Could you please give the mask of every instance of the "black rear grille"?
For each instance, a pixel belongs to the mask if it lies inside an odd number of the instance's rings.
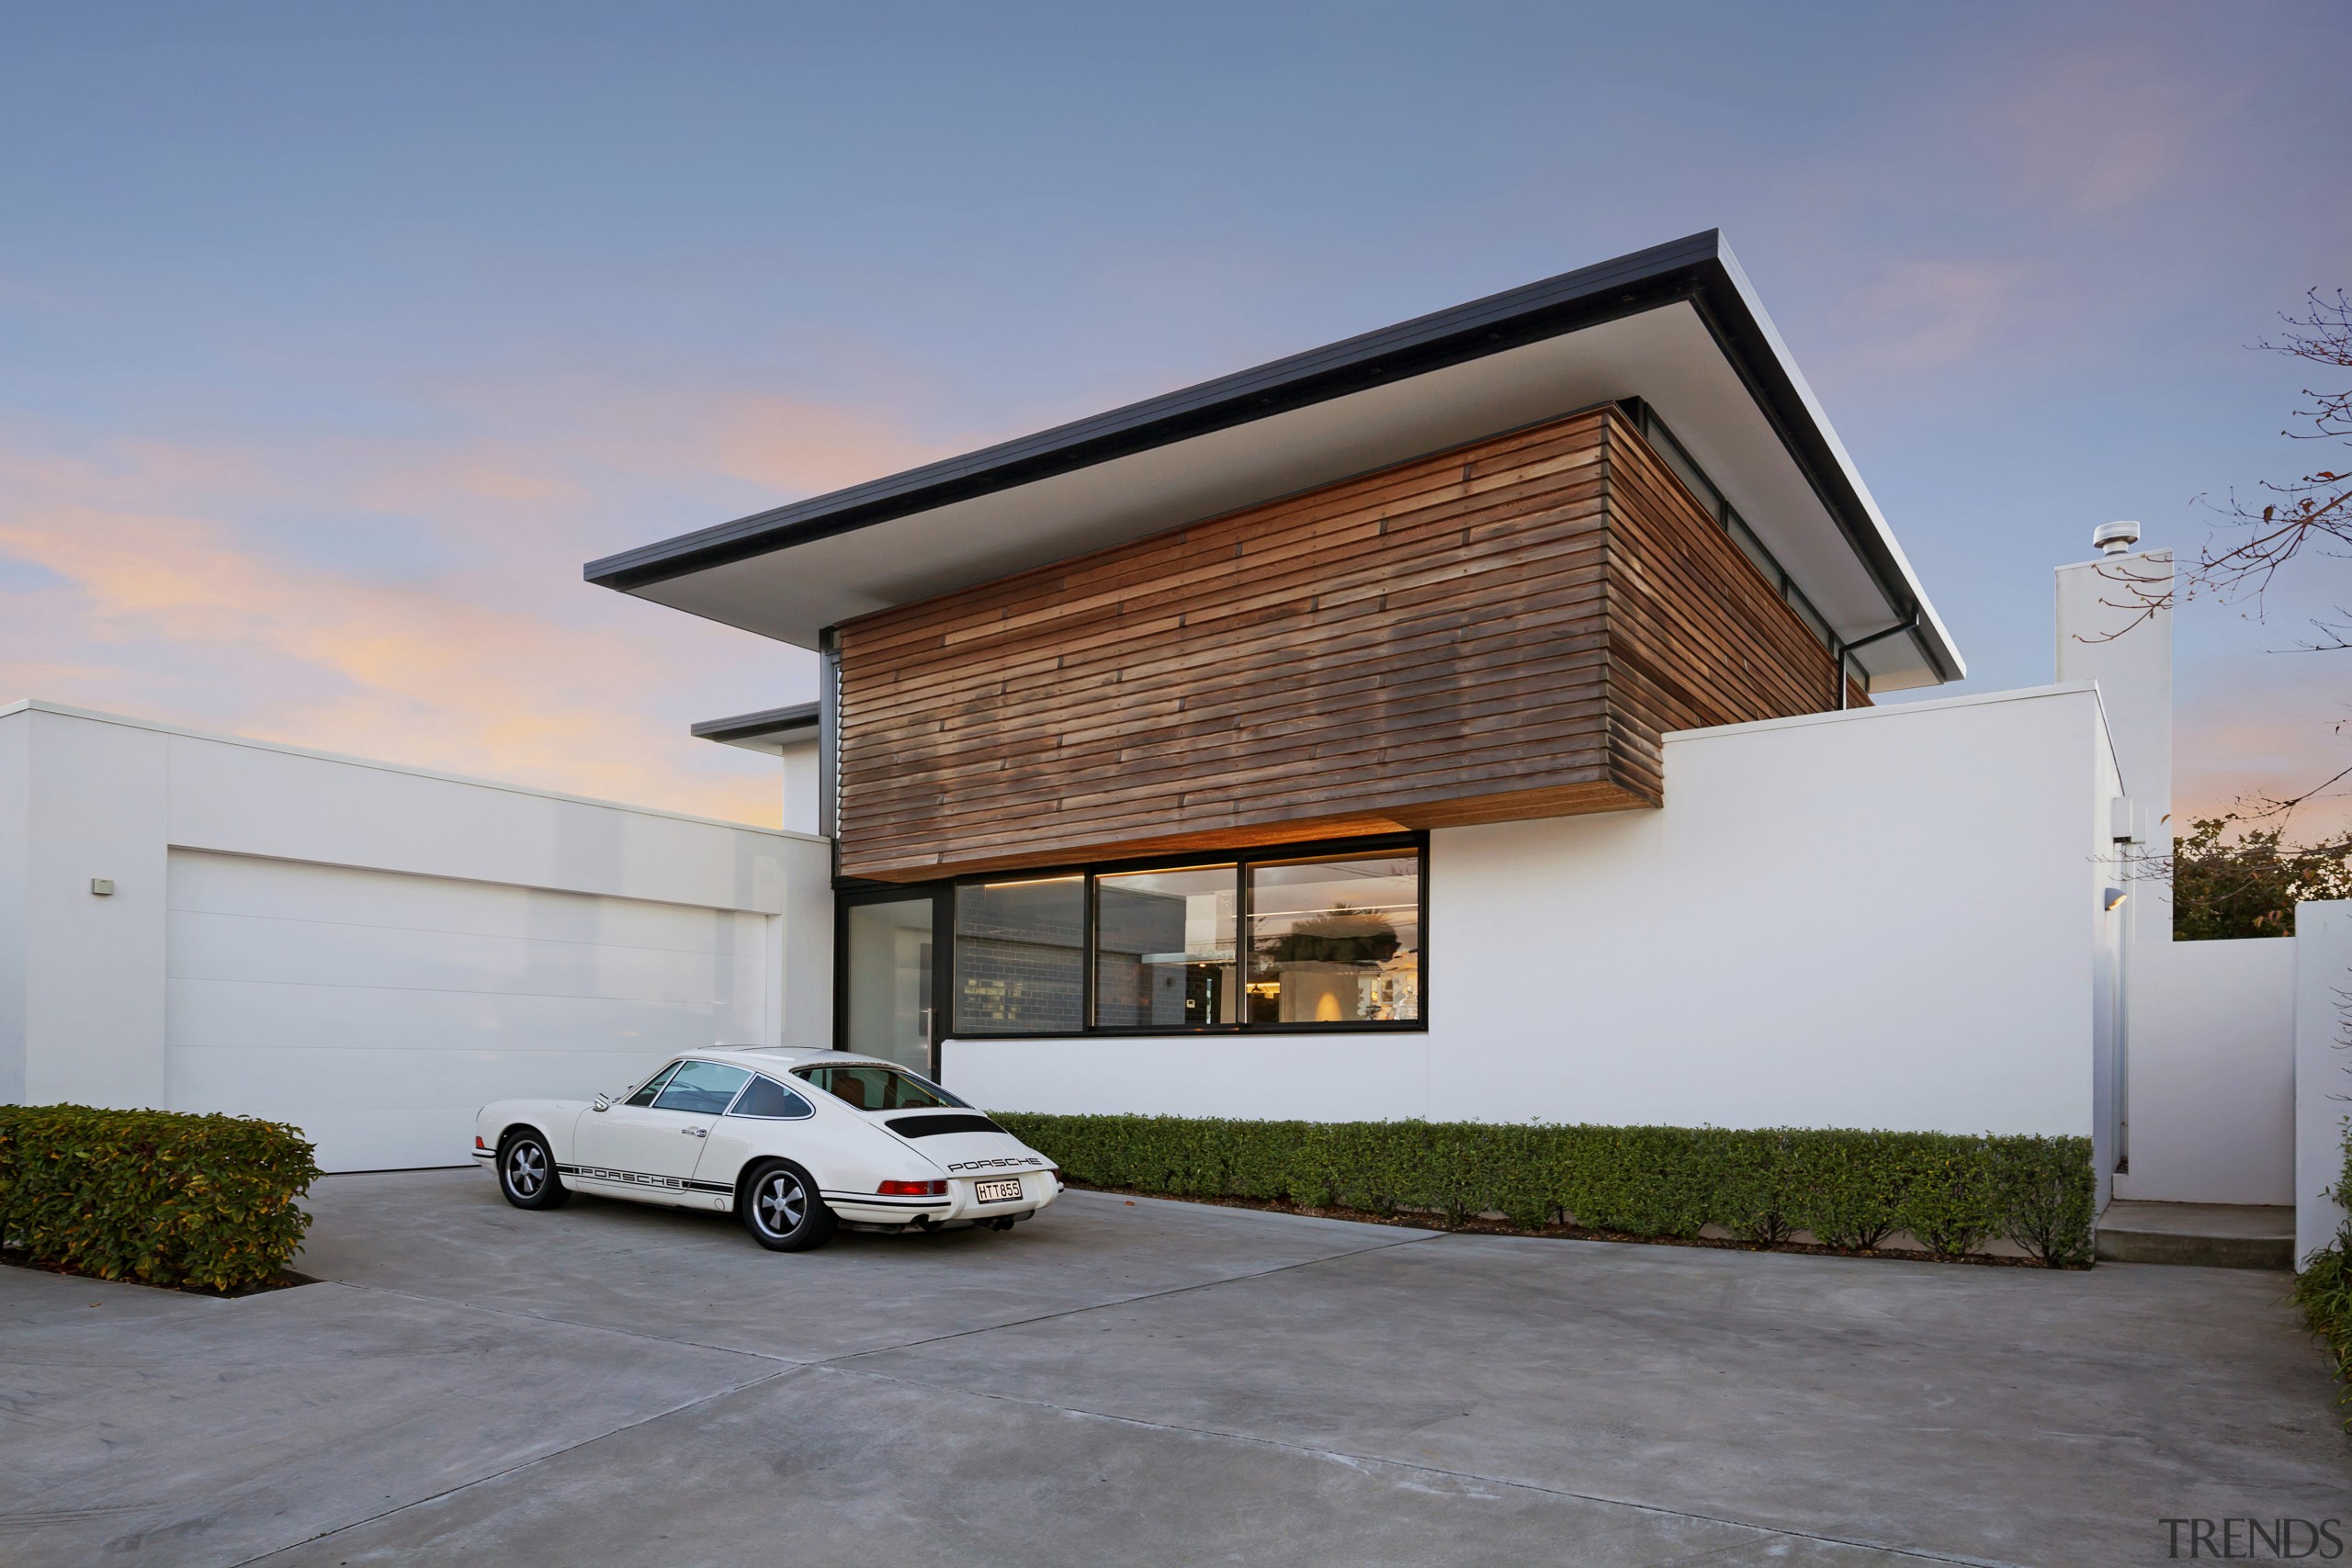
[[[967,1133],[1002,1133],[1003,1129],[984,1115],[973,1113],[936,1113],[900,1117],[886,1124],[903,1137],[913,1138]]]

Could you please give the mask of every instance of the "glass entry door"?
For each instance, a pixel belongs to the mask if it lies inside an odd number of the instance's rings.
[[[863,895],[843,902],[841,947],[839,1045],[844,1050],[894,1061],[925,1076],[933,1076],[940,984],[935,942],[939,898],[928,892],[918,896]]]

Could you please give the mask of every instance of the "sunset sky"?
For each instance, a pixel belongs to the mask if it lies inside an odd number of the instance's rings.
[[[2218,519],[2211,505],[2324,460],[2281,434],[2316,370],[2252,349],[2312,288],[2352,287],[2352,197],[2340,130],[2352,8],[2339,5],[1864,6],[11,6],[0,58],[0,703],[26,695],[747,821],[777,818],[772,761],[687,738],[689,722],[812,696],[808,656],[582,583],[588,558],[993,441],[1708,227],[1724,228],[1955,635],[1978,692],[2051,679],[2051,568],[2086,556],[2094,524],[2138,517],[2150,543],[2193,550]],[[2192,603],[2179,626],[2181,814],[2306,787],[2351,761],[2352,656],[2289,652],[2311,614],[2352,602],[2352,562],[2320,561],[2267,607]],[[2305,831],[2352,818],[2350,791],[2298,817]]]

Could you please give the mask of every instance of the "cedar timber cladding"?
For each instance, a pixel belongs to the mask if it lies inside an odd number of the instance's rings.
[[[840,872],[887,880],[1662,805],[1662,731],[1820,711],[1837,704],[1833,659],[1614,408],[1593,410],[845,625],[840,628]]]

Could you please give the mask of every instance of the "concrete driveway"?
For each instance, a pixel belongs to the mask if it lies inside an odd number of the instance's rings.
[[[2080,1274],[1446,1235],[1081,1193],[1013,1234],[842,1239],[811,1256],[764,1254],[729,1221],[582,1199],[551,1215],[513,1211],[473,1170],[326,1179],[303,1269],[331,1282],[228,1303],[0,1268],[0,1560],[13,1564],[446,1563],[712,1564],[1494,1563],[2165,1562],[2168,1517],[2352,1519],[2352,1470],[2322,1367],[2281,1301],[2283,1275],[2114,1263]]]

